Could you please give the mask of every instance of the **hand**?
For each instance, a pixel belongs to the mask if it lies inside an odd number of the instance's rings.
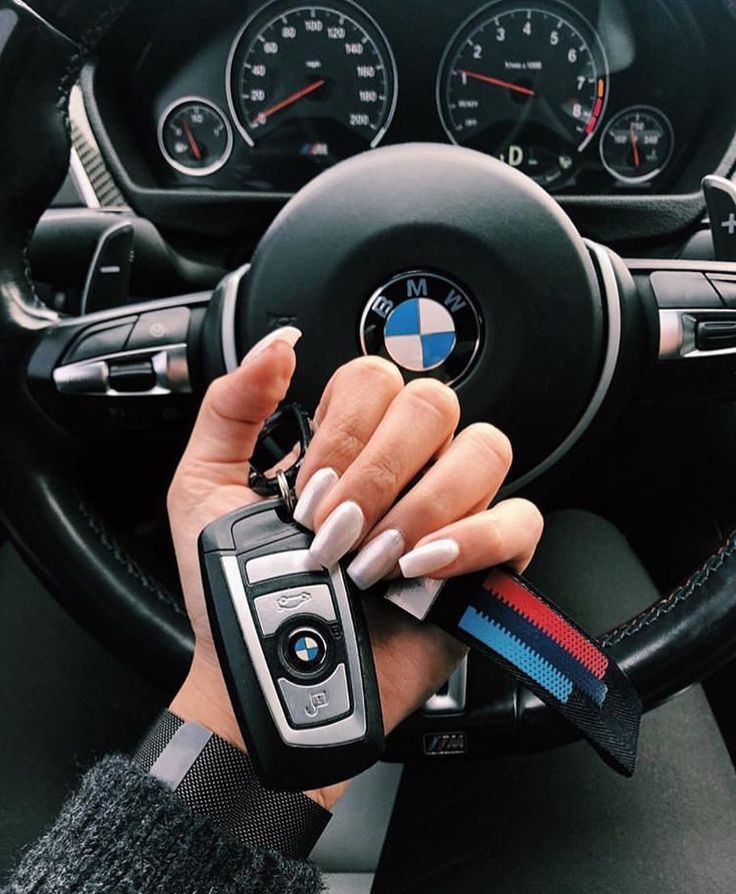
[[[453,438],[460,411],[453,391],[430,379],[405,385],[396,367],[375,358],[362,358],[339,369],[328,384],[314,419],[318,428],[297,480],[297,520],[318,532],[311,550],[327,565],[358,548],[348,571],[362,588],[391,575],[446,577],[507,562],[521,570],[529,561],[542,531],[541,517],[535,507],[523,500],[511,500],[486,510],[508,472],[512,453],[507,439],[490,425],[474,425]],[[199,532],[215,518],[260,499],[246,487],[248,462],[262,424],[284,397],[296,364],[292,346],[299,332],[290,328],[273,334],[251,352],[238,370],[216,381],[210,388],[169,492],[169,512],[186,603],[197,641],[191,671],[171,709],[184,718],[198,721],[240,747],[244,748],[220,671],[206,615],[196,548]],[[445,681],[464,652],[464,647],[435,627],[419,623],[379,599],[365,600],[386,729],[392,729]],[[335,786],[309,795],[330,807],[343,787]]]

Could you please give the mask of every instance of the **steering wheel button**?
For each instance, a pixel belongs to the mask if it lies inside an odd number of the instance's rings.
[[[696,346],[701,351],[714,351],[728,349],[736,349],[736,321],[721,320],[721,321],[698,322],[696,332]]]
[[[299,685],[283,678],[277,681],[293,726],[306,726],[331,720],[348,713],[350,709],[350,702],[345,665],[341,663],[327,679],[310,686]]]
[[[723,304],[717,291],[704,274],[696,272],[657,271],[651,274],[650,280],[659,308],[685,309],[706,308],[721,309]]]
[[[142,314],[131,335],[127,347],[130,351],[145,348],[186,342],[190,319],[190,310],[185,307],[175,307],[148,313]]]
[[[306,614],[316,616],[328,622],[336,621],[336,616],[329,587],[325,585],[313,585],[311,586],[295,587],[258,597],[254,601],[254,605],[261,629],[264,636],[272,635],[285,622],[298,615]]]
[[[104,356],[121,352],[125,349],[126,342],[133,329],[135,318],[128,318],[124,320],[116,320],[114,324],[104,324],[93,327],[85,331],[64,359],[64,363],[76,362]]]
[[[141,393],[150,391],[157,385],[157,378],[152,364],[150,360],[146,361],[110,364],[108,382],[111,389],[121,393]]]
[[[736,276],[727,274],[709,274],[708,278],[728,308],[736,308]]]

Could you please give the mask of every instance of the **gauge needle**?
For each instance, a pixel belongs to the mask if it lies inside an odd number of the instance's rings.
[[[629,131],[630,139],[632,147],[634,164],[636,168],[639,168],[641,163],[640,154],[638,146],[638,138],[634,130],[633,124],[632,124]]]
[[[281,100],[267,109],[258,113],[257,118],[258,123],[263,124],[271,116],[277,112],[293,104],[314,92],[326,84],[326,79],[320,79],[311,83],[307,86]]]
[[[195,159],[199,162],[202,158],[202,152],[189,124],[184,120],[182,120],[182,128],[187,138],[190,148]]]
[[[481,81],[496,86],[501,87],[525,96],[536,97],[536,92],[532,89],[510,82],[478,73],[466,70],[459,70],[458,73],[466,77]]]

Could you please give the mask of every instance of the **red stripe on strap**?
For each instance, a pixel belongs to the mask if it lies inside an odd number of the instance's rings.
[[[600,680],[604,677],[608,664],[608,658],[579,632],[518,582],[497,570],[493,570],[483,583],[483,588],[495,594],[504,602],[548,635]]]

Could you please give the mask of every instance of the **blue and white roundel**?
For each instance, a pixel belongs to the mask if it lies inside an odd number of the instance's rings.
[[[417,372],[425,372],[441,366],[453,352],[457,339],[455,324],[452,316],[442,304],[427,298],[418,298],[405,301],[395,308],[386,321],[384,332],[385,349],[391,357],[400,367]]]
[[[373,292],[364,308],[359,325],[360,346],[364,354],[381,356],[394,362],[402,371],[406,381],[421,377],[430,377],[450,385],[457,383],[470,371],[480,349],[483,329],[482,319],[471,296],[461,284],[436,271],[417,269],[397,274]]]
[[[320,644],[311,636],[305,635],[298,638],[294,644],[294,653],[297,659],[305,664],[313,663],[320,655],[321,651]]]

